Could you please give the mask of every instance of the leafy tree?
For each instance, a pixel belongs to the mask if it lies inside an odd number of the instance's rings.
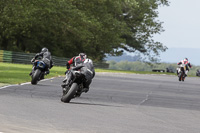
[[[154,34],[162,33],[163,29],[161,25],[162,23],[155,19],[158,17],[158,12],[155,10],[157,9],[159,5],[168,5],[168,1],[166,0],[126,0],[124,2],[123,12],[124,16],[124,20],[127,24],[131,31],[131,34],[126,34],[121,37],[126,38],[126,42],[127,43],[123,44],[122,48],[127,51],[132,52],[138,51],[149,57],[149,60],[155,60],[154,56],[155,56],[159,55],[159,51],[164,52],[167,48],[164,46],[159,42],[155,42],[152,38]]]
[[[105,58],[107,54],[117,56],[122,54],[124,50],[131,52],[139,51],[151,59],[154,59],[152,53],[158,55],[160,51],[162,52],[166,50],[166,47],[159,42],[154,42],[152,39],[152,35],[163,31],[161,24],[163,24],[156,20],[158,13],[156,10],[160,5],[168,5],[168,0],[100,0],[96,1],[88,0],[36,0],[32,1],[28,0],[0,0],[0,48],[7,50],[31,52],[38,52],[43,47],[48,47],[51,51],[53,55],[69,57],[76,55],[81,52],[86,52],[90,57],[97,61],[101,61]]]

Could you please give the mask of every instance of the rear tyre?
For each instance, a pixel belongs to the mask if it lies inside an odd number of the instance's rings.
[[[40,74],[41,74],[41,70],[40,69],[36,69],[36,70],[32,76],[31,84],[36,85],[39,80]]]
[[[73,83],[71,87],[67,93],[62,96],[61,101],[67,103],[69,103],[72,98],[74,98],[75,95],[77,90],[78,90],[78,84],[77,83]]]

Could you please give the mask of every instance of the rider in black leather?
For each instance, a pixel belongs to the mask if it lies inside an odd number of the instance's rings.
[[[89,88],[90,83],[91,85],[92,79],[95,75],[95,72],[92,60],[87,58],[87,55],[84,53],[80,53],[79,56],[74,57],[69,60],[66,64],[67,68],[68,69],[66,73],[67,75],[67,79],[62,82],[66,82],[60,86],[64,87],[63,88],[68,85],[70,81],[73,77],[72,78],[72,73],[68,70],[72,69],[70,67],[71,64],[73,64],[73,67],[80,66],[78,65],[83,65],[84,67],[80,69],[81,72],[81,69],[83,73],[84,69],[86,69],[90,70],[91,74],[92,72],[92,76],[89,76],[88,73],[83,74],[86,76],[86,79],[88,75],[88,80],[87,78],[86,82],[83,83],[85,91],[86,92],[88,92]],[[87,72],[86,70],[85,72]]]
[[[51,57],[51,53],[49,51],[45,46],[44,48],[42,48],[41,52],[36,54],[35,57],[30,61],[33,62],[34,62],[36,58],[37,60],[38,57],[42,57],[42,59],[47,66],[45,72],[45,74],[49,74],[50,73],[49,70],[50,69],[53,67],[53,62]],[[33,71],[35,67],[35,65],[34,63],[32,70]],[[28,75],[32,75],[32,71],[31,73]]]

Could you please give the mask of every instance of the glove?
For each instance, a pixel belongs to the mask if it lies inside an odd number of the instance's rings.
[[[36,57],[40,55],[38,52],[35,56],[36,56]]]
[[[30,61],[33,62],[35,61],[35,58],[34,58]]]
[[[68,66],[65,68],[69,69],[70,68],[70,64],[67,62],[66,66]]]

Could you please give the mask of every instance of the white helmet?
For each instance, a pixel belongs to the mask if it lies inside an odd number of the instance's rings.
[[[44,53],[44,52],[48,52],[48,50],[45,46],[44,48],[42,48],[41,52]]]

